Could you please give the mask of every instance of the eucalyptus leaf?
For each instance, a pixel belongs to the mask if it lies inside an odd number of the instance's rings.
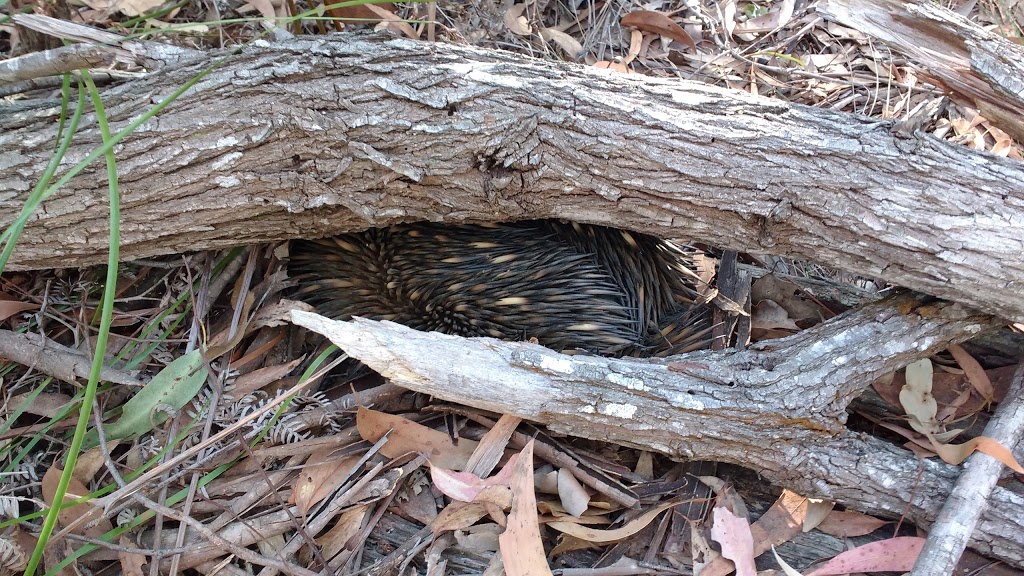
[[[176,359],[162,370],[136,394],[123,405],[121,417],[114,422],[104,426],[105,438],[109,440],[140,436],[150,431],[168,418],[170,412],[177,412],[196,396],[207,379],[208,371],[207,366],[200,351],[196,350]],[[84,442],[86,449],[98,445],[98,435],[94,429],[88,432]]]

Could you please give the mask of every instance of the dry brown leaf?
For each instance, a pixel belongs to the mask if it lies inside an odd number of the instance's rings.
[[[528,21],[523,15],[528,5],[524,3],[520,4],[515,4],[503,13],[503,22],[510,32],[522,36],[526,36],[531,35],[532,31]]]
[[[248,326],[253,330],[265,327],[276,327],[290,324],[290,314],[292,310],[298,310],[316,313],[316,309],[312,306],[303,302],[293,300],[281,299],[278,303],[262,307],[254,316]]]
[[[238,377],[230,390],[233,397],[240,398],[285,377],[300,364],[304,357],[300,357],[286,364],[264,367]]]
[[[8,299],[0,299],[0,321],[5,320],[19,313],[29,310],[35,310],[39,308],[38,304]]]
[[[632,30],[630,38],[630,47],[627,56],[623,59],[622,64],[627,67],[640,53],[643,43],[643,34],[638,30]]]
[[[714,476],[697,476],[700,481],[712,489],[715,494],[716,505],[725,506],[731,510],[738,516],[745,517],[749,517],[749,513],[742,498],[732,485],[731,483]]]
[[[289,501],[296,506],[304,517],[313,506],[331,494],[351,477],[356,471],[355,465],[359,462],[361,455],[357,454],[339,458],[333,456],[335,448],[323,448],[311,454],[293,485]]]
[[[886,521],[854,511],[838,511],[834,510],[816,527],[820,531],[841,538],[863,536],[871,533],[883,526],[890,523]]]
[[[553,41],[567,53],[571,58],[576,59],[580,58],[584,52],[583,46],[574,38],[564,32],[551,28],[541,28],[539,32],[542,38],[546,41]]]
[[[116,0],[110,5],[113,9],[121,12],[130,17],[140,16],[146,12],[160,6],[165,2],[162,0]]]
[[[453,502],[440,511],[430,526],[432,531],[435,535],[448,531],[465,529],[474,524],[489,514],[488,507],[482,503]]]
[[[959,345],[952,345],[946,348],[964,371],[969,381],[986,402],[991,402],[995,398],[995,393],[993,385],[987,374],[978,361]]]
[[[467,470],[481,477],[487,477],[498,464],[505,453],[505,449],[511,436],[523,419],[507,414],[501,416],[491,429],[482,437],[477,448],[467,463]]]
[[[245,11],[247,5],[248,5],[256,9],[265,20],[269,23],[276,26],[276,11],[270,0],[248,0],[246,4],[240,8]]]
[[[564,533],[559,539],[558,544],[550,551],[550,556],[554,557],[578,550],[591,549],[599,548],[599,545],[587,541]]]
[[[661,35],[683,43],[693,51],[697,51],[695,42],[685,31],[668,16],[660,12],[648,10],[638,10],[625,15],[621,21],[621,26],[633,27],[643,31]]]
[[[506,574],[510,576],[542,576],[551,574],[541,537],[533,481],[533,454],[535,441],[531,439],[520,453],[510,479],[513,495],[513,502],[506,529],[499,537],[500,551]]]
[[[25,406],[20,405],[30,398],[31,393],[26,393],[17,395],[11,398],[8,404],[27,413],[51,418],[54,417],[71,402],[71,396],[60,393],[41,392],[37,395]]]
[[[144,576],[143,568],[147,562],[147,557],[142,554],[123,552],[119,552],[118,556],[120,563],[122,576]],[[132,540],[122,535],[119,539],[119,544],[125,548],[134,548],[135,544]]]
[[[369,9],[369,4],[365,5],[356,5],[340,7],[336,7],[329,10],[332,17],[348,19],[352,20],[356,23],[365,23],[370,22],[375,23],[380,20],[377,14],[373,11]],[[373,5],[391,13],[395,13],[395,7],[393,2],[382,2],[380,3],[374,3]]]
[[[815,528],[831,513],[835,505],[833,501],[818,499],[808,499],[808,508],[802,524],[802,531],[806,533]]]
[[[419,32],[415,30],[412,26],[394,13],[379,7],[373,4],[366,4],[363,6],[381,18],[381,23],[375,26],[374,30],[379,30],[383,28],[402,33],[407,37],[411,39],[419,39]]]
[[[113,528],[110,521],[104,517],[102,510],[88,502],[82,502],[62,509],[58,515],[58,521],[63,528],[71,527],[72,533],[92,538],[98,538]],[[40,485],[44,502],[50,506],[54,506],[54,497],[63,471],[55,466],[51,466],[44,475]],[[68,502],[76,500],[89,494],[88,488],[72,476],[63,501]]]
[[[102,449],[97,446],[82,453],[77,460],[73,473],[73,477],[83,484],[86,484],[92,480],[100,469],[104,467],[105,463],[105,457]],[[119,440],[111,440],[106,443],[106,449],[108,453],[116,448],[120,442]]]
[[[648,525],[660,514],[666,510],[678,504],[678,502],[666,502],[635,518],[622,527],[609,530],[603,530],[590,528],[575,522],[565,521],[549,522],[547,525],[561,532],[589,542],[602,544],[619,541],[638,532]]]
[[[713,511],[713,525],[711,529],[712,538],[720,544],[722,556],[733,562],[737,576],[756,576],[757,571],[754,563],[753,540],[750,525],[746,518],[734,515],[729,509],[723,506],[716,506]]]
[[[766,275],[753,282],[751,289],[751,298],[753,302],[759,302],[763,300],[773,301],[787,311],[789,317],[795,321],[818,321],[822,315],[819,305],[805,297],[803,290],[797,285],[772,275]]]
[[[324,557],[329,559],[334,557],[343,550],[347,542],[360,531],[365,518],[371,511],[372,506],[368,503],[352,507],[341,514],[336,524],[328,532],[317,537],[316,541],[322,548]]]
[[[464,470],[467,462],[478,445],[476,441],[462,438],[456,446],[447,434],[426,427],[401,417],[360,407],[357,412],[357,428],[362,438],[372,443],[376,442],[390,431],[388,441],[381,450],[381,454],[393,458],[412,452],[421,452],[426,454],[432,464],[454,470]]]
[[[503,528],[496,523],[486,523],[472,526],[465,530],[458,530],[454,532],[454,537],[460,546],[464,548],[479,554],[489,555],[499,549],[498,538]]]
[[[761,330],[786,330],[799,331],[799,327],[790,317],[784,308],[772,300],[761,300],[755,305],[751,315],[751,328]]]

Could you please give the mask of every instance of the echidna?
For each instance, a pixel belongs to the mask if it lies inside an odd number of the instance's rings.
[[[710,316],[707,305],[695,304],[697,296],[689,255],[677,247],[652,236],[599,226],[543,220],[504,224],[455,226],[427,223],[405,224],[318,240],[296,242],[292,244],[290,274],[299,285],[297,297],[317,307],[322,314],[340,320],[355,316],[398,322],[417,329],[471,336],[488,336],[510,340],[536,339],[539,343],[559,351],[582,351],[604,355],[667,355],[704,347],[710,343]]]

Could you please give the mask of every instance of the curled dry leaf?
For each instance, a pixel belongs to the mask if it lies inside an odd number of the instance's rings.
[[[394,13],[370,3],[362,5],[376,15],[381,18],[381,22],[373,29],[376,31],[385,28],[394,32],[399,32],[411,39],[419,39],[419,33],[408,23]]]
[[[302,356],[289,363],[263,367],[252,372],[239,376],[231,389],[232,396],[238,398],[242,397],[281,379],[285,377],[301,363],[306,357]]]
[[[647,10],[640,10],[629,13],[622,18],[621,23],[624,26],[637,28],[639,30],[661,35],[683,43],[693,51],[697,50],[694,40],[677,24],[668,16],[660,12]]]
[[[803,522],[802,531],[806,533],[815,528],[828,516],[835,506],[834,502],[827,500],[809,498],[807,512]]]
[[[523,15],[528,5],[524,3],[522,4],[515,4],[503,13],[503,22],[510,32],[522,36],[529,36],[532,32],[529,23]]]
[[[56,416],[71,402],[72,398],[68,394],[58,393],[42,392],[34,395],[31,393],[20,394],[13,397],[8,401],[8,405],[27,413],[51,418]]]
[[[540,28],[540,36],[546,41],[553,41],[568,54],[571,58],[576,59],[580,58],[584,52],[583,46],[574,38],[568,34],[553,28]]]
[[[489,486],[509,486],[513,468],[518,459],[518,454],[512,456],[506,464],[496,475],[483,479],[476,475],[468,472],[459,472],[430,464],[430,472],[432,481],[439,491],[456,501],[471,502],[475,501],[482,491]]]
[[[481,503],[468,503],[455,501],[441,510],[430,524],[431,530],[435,535],[448,531],[465,529],[475,524],[489,513],[487,504]]]
[[[630,38],[630,47],[627,55],[623,61],[623,65],[628,66],[639,54],[643,45],[643,34],[638,30],[632,30]]]
[[[305,465],[293,484],[289,502],[295,504],[303,517],[316,504],[331,494],[357,471],[355,466],[361,458],[358,454],[340,458],[332,456],[335,451],[333,447],[319,449],[310,456]]]
[[[1024,468],[1017,461],[1010,450],[990,437],[979,436],[961,444],[941,444],[931,433],[927,435],[932,447],[942,460],[950,464],[958,465],[975,451],[984,453],[998,460],[1017,473],[1024,474]]]
[[[123,576],[143,576],[145,573],[143,569],[147,562],[147,557],[143,554],[124,552],[119,552],[118,554]],[[119,544],[126,549],[131,549],[135,548],[134,542],[130,539],[122,535],[119,539]]]
[[[579,517],[588,509],[590,500],[590,495],[580,482],[575,478],[569,470],[563,468],[559,470],[557,480],[559,497],[564,510],[575,517]]]

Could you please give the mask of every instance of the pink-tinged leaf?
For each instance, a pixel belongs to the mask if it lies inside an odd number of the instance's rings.
[[[753,543],[749,522],[745,519],[735,515],[725,507],[715,507],[713,512],[714,522],[711,532],[712,538],[720,544],[722,549],[722,555],[734,563],[737,576],[756,576],[757,570],[754,562]]]
[[[925,539],[917,537],[897,537],[891,539],[874,542],[861,546],[840,554],[812,572],[807,576],[828,576],[860,572],[874,572],[887,571],[904,572],[912,569],[925,543]]]
[[[433,483],[442,493],[456,501],[467,502],[473,502],[484,488],[491,486],[509,486],[514,466],[520,456],[517,454],[512,456],[506,464],[496,475],[483,479],[476,475],[468,472],[459,472],[430,464],[430,472]]]

